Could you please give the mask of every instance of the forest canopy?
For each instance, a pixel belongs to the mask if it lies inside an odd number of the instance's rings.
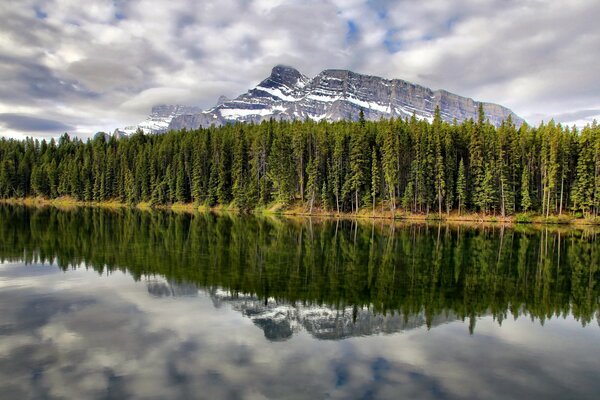
[[[573,212],[596,216],[600,208],[600,129],[595,123],[580,130],[551,122],[534,127],[524,124],[518,128],[509,118],[497,128],[487,122],[481,108],[478,120],[452,124],[442,121],[438,109],[431,123],[416,118],[367,121],[361,115],[358,121],[325,122],[303,121],[270,121],[259,124],[238,124],[194,130],[173,131],[159,135],[147,135],[141,132],[122,139],[101,135],[86,141],[64,135],[57,141],[0,139],[0,198],[19,198],[37,196],[52,198],[70,196],[82,202],[116,200],[133,204],[146,201],[152,205],[169,205],[177,202],[214,205],[233,205],[243,210],[250,210],[277,202],[283,205],[300,202],[308,211],[317,208],[337,212],[355,212],[362,208],[427,213],[475,212],[502,216],[531,211],[547,215]]]

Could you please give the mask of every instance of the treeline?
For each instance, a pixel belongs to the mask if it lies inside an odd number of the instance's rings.
[[[90,268],[102,274],[123,270],[138,280],[158,275],[174,282],[189,283],[210,290],[221,288],[233,294],[249,294],[261,299],[274,298],[281,302],[325,305],[338,309],[355,306],[368,307],[376,313],[399,313],[407,317],[424,312],[429,323],[437,316],[451,313],[462,319],[469,319],[473,330],[477,317],[491,314],[499,321],[525,315],[542,321],[571,314],[584,325],[600,318],[600,252],[597,229],[534,229],[528,225],[512,229],[501,226],[468,227],[445,224],[359,223],[354,220],[322,219],[317,222],[283,222],[273,218],[226,215],[218,216],[210,213],[180,214],[132,210],[106,211],[94,208],[81,208],[66,212],[51,208],[8,207],[0,205],[0,262],[54,263],[63,269]]]
[[[257,125],[236,124],[223,127],[173,132],[161,135],[146,135],[141,132],[120,140],[102,135],[86,142],[64,135],[58,141],[16,140],[1,139],[0,144],[0,198],[38,196],[50,198],[69,196],[81,201],[117,200],[133,204],[141,202],[164,205],[177,202],[204,204],[211,206],[232,204],[245,211],[274,203],[300,203],[311,212],[316,207],[335,212],[355,212],[361,208],[428,213],[474,212],[504,215],[532,211],[546,216],[570,211],[596,217],[600,209],[600,129],[595,123],[579,131],[553,122],[535,127],[514,125],[510,118],[497,128],[488,123],[480,106],[479,118],[458,124],[443,123],[437,109],[432,123],[414,118],[367,121],[362,116],[357,122],[267,122]]]

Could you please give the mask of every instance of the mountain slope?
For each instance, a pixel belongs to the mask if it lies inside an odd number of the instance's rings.
[[[213,108],[204,111],[196,107],[176,105],[162,105],[154,107],[149,118],[137,126],[125,128],[125,132],[130,133],[140,128],[147,133],[158,133],[185,128],[193,129],[239,122],[251,122],[256,123],[273,118],[277,120],[300,120],[309,119],[320,121],[357,120],[361,109],[368,120],[394,117],[409,118],[414,114],[419,119],[432,120],[436,106],[440,107],[442,119],[451,123],[455,118],[459,123],[470,118],[477,119],[479,102],[442,90],[434,90],[398,79],[388,79],[360,74],[345,70],[324,70],[312,79],[289,66],[278,65],[272,69],[271,75],[261,82],[254,88],[232,100],[221,97]],[[491,103],[482,103],[486,116],[493,125],[497,126],[510,115],[517,125],[521,125],[523,120],[506,107]]]
[[[373,120],[392,117],[410,118],[414,114],[420,119],[432,120],[435,108],[439,105],[442,118],[450,123],[454,118],[459,122],[471,118],[476,119],[479,102],[442,90],[433,90],[398,79],[391,80],[360,74],[345,70],[324,70],[311,80],[292,67],[279,65],[273,68],[271,75],[254,88],[232,100],[222,101],[216,106],[206,111],[177,115],[171,121],[168,129],[194,128],[216,126],[236,121],[257,123],[272,118],[279,120],[305,119],[335,121],[346,119],[356,120],[362,108],[366,118]],[[497,126],[510,115],[518,126],[524,121],[507,108],[493,103],[483,103],[486,116],[492,124]]]
[[[122,131],[116,131],[125,134],[134,134],[139,128],[146,133],[163,133],[167,132],[172,119],[181,115],[192,114],[202,112],[201,108],[192,106],[174,105],[167,105],[163,104],[161,105],[157,105],[152,108],[150,116],[144,121],[137,125],[125,127]]]

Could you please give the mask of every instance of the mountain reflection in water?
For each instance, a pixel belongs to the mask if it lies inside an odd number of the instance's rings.
[[[528,399],[596,398],[600,389],[599,260],[598,231],[593,228],[476,226],[303,219],[176,214],[163,212],[35,209],[0,206],[0,398],[143,399],[329,398]]]
[[[357,336],[364,336],[378,334],[391,334],[428,325],[424,314],[404,315],[393,313],[383,314],[375,312],[368,307],[349,306],[339,309],[323,306],[283,302],[272,298],[264,300],[251,295],[233,295],[221,289],[212,289],[205,293],[212,301],[215,307],[227,306],[247,317],[257,326],[263,330],[266,338],[272,341],[278,341],[290,339],[293,334],[304,330],[317,339],[326,340],[337,340]],[[196,297],[199,289],[192,285],[172,282],[151,281],[147,283],[148,293],[155,297]],[[430,327],[458,319],[453,314],[435,316],[429,324]]]
[[[501,324],[504,319],[524,315],[542,322],[550,318],[571,314],[585,326],[598,316],[600,252],[597,240],[598,229],[581,229],[487,226],[474,227],[437,224],[406,224],[385,222],[305,219],[285,221],[276,218],[178,214],[131,211],[30,209],[1,206],[0,211],[0,260],[56,262],[64,271],[82,264],[101,273],[118,270],[126,271],[136,279],[149,276],[164,277],[170,285],[149,283],[148,291],[155,296],[186,294],[202,288],[237,308],[265,330],[266,336],[272,339],[289,337],[300,325],[317,337],[330,338],[369,334],[366,326],[373,326],[373,332],[389,332],[423,324],[430,327],[447,320],[469,319],[471,332],[475,329],[477,316],[491,315]],[[321,314],[328,322],[321,328],[309,328],[315,316]]]

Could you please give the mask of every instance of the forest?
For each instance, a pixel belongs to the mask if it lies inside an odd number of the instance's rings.
[[[438,108],[431,122],[415,118],[366,121],[361,111],[358,121],[269,121],[258,124],[238,124],[194,130],[173,131],[158,135],[147,135],[141,132],[119,139],[101,134],[87,141],[65,135],[56,140],[0,139],[0,198],[41,197],[51,199],[68,196],[83,202],[119,201],[130,204],[147,203],[152,206],[188,203],[210,206],[222,205],[244,210],[266,208],[276,204],[284,206],[299,205],[310,214],[320,209],[338,213],[355,213],[362,210],[405,212],[433,215],[472,213],[506,216],[518,213],[536,213],[546,217],[568,213],[578,216],[597,217],[600,209],[600,128],[595,123],[580,130],[551,122],[534,127],[525,124],[517,127],[510,118],[497,127],[489,124],[480,106],[478,119],[453,124],[442,121]]]

